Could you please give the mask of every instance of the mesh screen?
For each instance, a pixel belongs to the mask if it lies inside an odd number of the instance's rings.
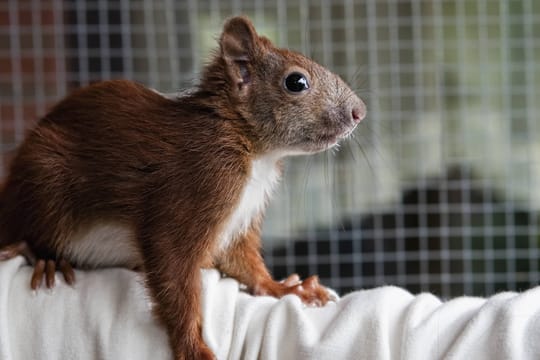
[[[445,297],[464,294],[487,295],[499,290],[523,289],[539,283],[540,142],[540,60],[540,2],[532,0],[516,1],[375,1],[237,1],[109,0],[105,1],[7,0],[0,2],[0,169],[5,177],[7,163],[27,129],[69,90],[101,79],[129,78],[168,93],[192,85],[212,48],[225,18],[239,13],[250,15],[259,31],[281,46],[304,52],[343,77],[368,104],[368,117],[355,132],[355,137],[336,152],[288,160],[285,178],[269,209],[264,230],[265,258],[277,278],[296,271],[305,276],[317,272],[325,283],[342,291],[385,284],[399,285],[414,291],[429,290]]]

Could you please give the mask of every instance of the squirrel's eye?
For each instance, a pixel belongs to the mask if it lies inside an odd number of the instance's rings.
[[[298,93],[308,89],[309,88],[309,84],[307,79],[303,74],[296,72],[294,72],[290,74],[285,78],[284,84],[287,90],[293,93]]]

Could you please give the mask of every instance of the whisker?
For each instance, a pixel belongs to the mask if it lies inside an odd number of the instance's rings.
[[[366,161],[367,164],[370,169],[370,170],[375,177],[376,175],[376,174],[367,154],[363,148],[361,143],[360,143],[356,137],[353,137],[354,142],[357,144]]]
[[[324,156],[323,167],[324,165],[324,170],[325,186],[328,187],[329,182],[328,175],[329,167],[328,158],[328,154],[326,151],[323,156]]]
[[[351,146],[352,146],[350,139],[348,142],[347,140],[347,146],[346,146],[352,158],[354,163],[358,163],[358,161]],[[350,136],[353,137],[354,137],[354,135]]]
[[[357,88],[355,87],[356,88],[351,88],[352,91],[359,96],[365,101],[378,98],[379,97],[377,92],[372,90],[367,89],[362,87]]]
[[[352,78],[348,79],[348,83],[351,85],[355,84],[356,86],[356,82],[360,79],[360,74],[361,74],[365,73],[362,68],[363,67],[359,67],[353,74]]]
[[[326,157],[328,166],[329,169],[331,166],[331,171],[327,171],[324,173],[327,173],[328,177],[327,189],[330,189],[330,209],[332,210],[332,214],[334,213],[337,208],[336,202],[335,201],[337,193],[336,190],[335,185],[336,187],[336,182],[334,181],[335,171],[334,167],[335,163],[330,157],[328,153]]]
[[[383,142],[381,137],[377,135],[375,131],[371,131],[371,137],[367,134],[362,134],[361,132],[357,132],[352,135],[356,138],[359,134],[360,135],[362,136],[361,140],[362,142],[367,141],[369,146],[374,150],[381,160],[383,164],[388,162],[387,161],[387,160],[379,150],[379,148],[377,145],[382,143]],[[357,137],[357,141],[360,141]],[[372,138],[373,137],[375,137],[375,140]]]
[[[311,171],[311,166],[313,159],[313,157],[309,156],[311,157],[307,157],[307,159],[305,162],[304,172],[304,176],[302,180],[303,184],[303,199],[302,203],[303,205],[303,209],[304,213],[307,208],[308,208],[307,199],[308,198],[307,193],[308,182],[310,177],[309,175]]]
[[[363,121],[359,123],[359,128],[363,128],[362,127],[366,128],[376,136],[377,136],[379,141],[381,139],[381,135],[376,132],[374,126],[372,126],[376,123],[368,121]],[[381,128],[387,133],[392,133],[392,130],[389,124],[384,124],[386,123],[380,121],[376,124]]]
[[[372,148],[375,154],[380,159],[379,163],[384,164],[387,164],[388,162],[384,155],[382,154],[374,143],[370,143],[366,145],[368,145]],[[355,142],[357,143],[357,144],[362,142],[359,140]],[[364,138],[363,140],[365,140]],[[385,166],[387,165],[383,165]]]

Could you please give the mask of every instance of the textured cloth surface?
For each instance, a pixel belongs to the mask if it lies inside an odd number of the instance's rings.
[[[305,308],[296,296],[287,296],[280,300],[268,297],[254,297],[242,292],[237,281],[221,277],[216,270],[203,270],[203,295],[204,337],[219,359],[503,359],[540,359],[540,287],[521,293],[502,293],[486,299],[463,297],[444,302],[429,294],[414,295],[395,287],[385,287],[354,292],[322,308]],[[165,332],[151,315],[151,305],[143,287],[141,275],[123,269],[109,269],[76,273],[77,281],[73,288],[66,285],[58,275],[55,290],[41,289],[33,293],[29,288],[31,269],[21,257],[0,263],[0,359],[12,360],[45,359],[171,359]]]

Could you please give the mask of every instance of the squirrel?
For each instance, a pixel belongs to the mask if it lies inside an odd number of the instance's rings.
[[[264,264],[260,251],[261,224],[266,204],[282,174],[282,160],[285,156],[317,153],[330,148],[349,135],[366,115],[366,107],[341,78],[299,53],[276,47],[267,38],[258,35],[249,19],[235,16],[225,22],[213,60],[203,69],[199,85],[191,91],[179,97],[166,96],[135,82],[118,80],[99,82],[74,91],[52,108],[27,135],[10,166],[9,174],[0,195],[0,260],[23,254],[34,266],[30,287],[39,288],[44,278],[48,287],[55,286],[55,272],[59,270],[70,285],[76,278],[72,267],[85,268],[119,266],[142,271],[158,318],[165,327],[175,359],[213,359],[213,353],[202,339],[200,299],[200,268],[213,267],[244,284],[251,294],[279,297],[296,293],[306,304],[323,305],[331,299],[330,292],[313,276],[301,281],[296,274],[281,282],[273,280]]]

